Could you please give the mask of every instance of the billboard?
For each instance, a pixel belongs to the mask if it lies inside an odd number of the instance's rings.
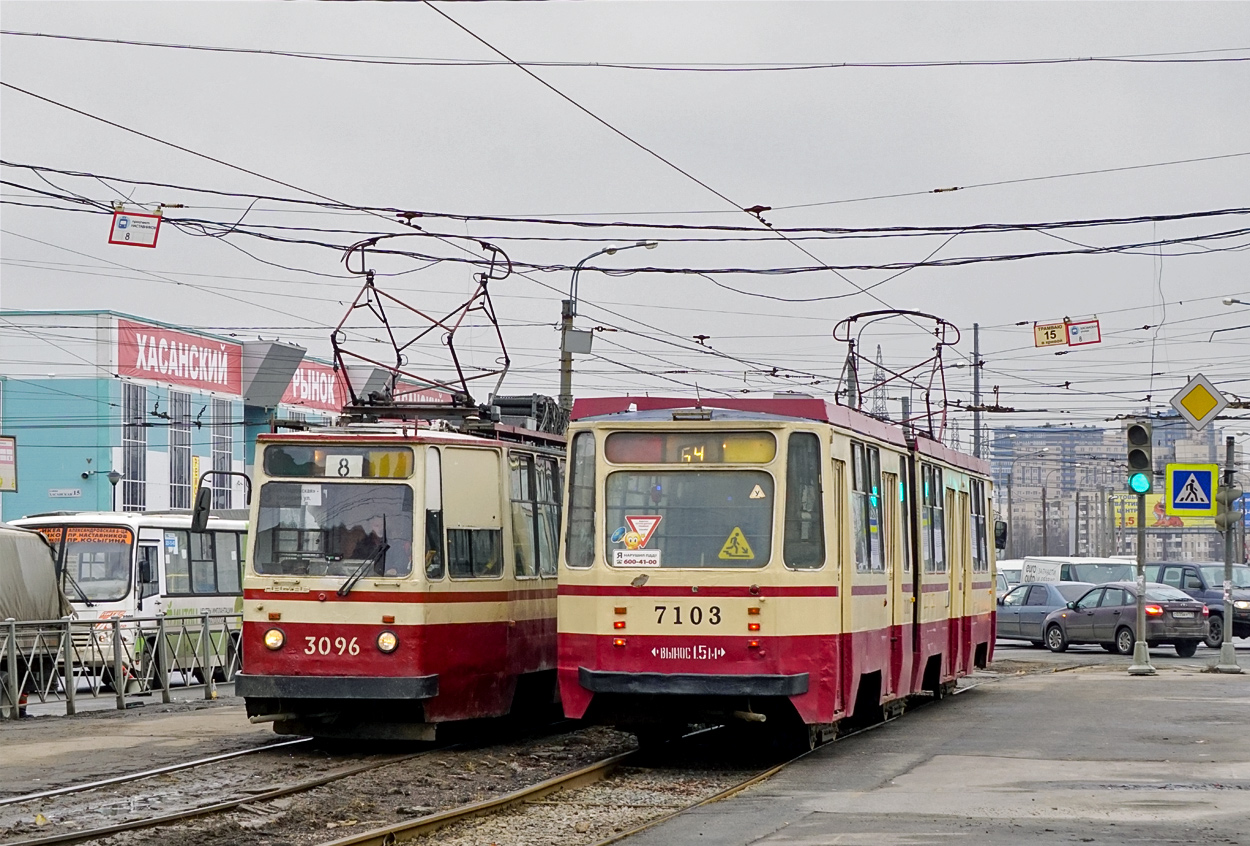
[[[163,327],[138,323],[119,318],[117,322],[117,371],[119,376],[145,379],[239,396],[242,388],[241,344],[186,333]]]
[[[1214,522],[1211,516],[1171,515],[1166,513],[1164,494],[1147,494],[1145,500],[1147,518],[1145,524],[1146,529],[1207,529],[1214,530]],[[1117,528],[1137,528],[1136,495],[1118,494],[1112,497],[1115,515],[1115,524]]]

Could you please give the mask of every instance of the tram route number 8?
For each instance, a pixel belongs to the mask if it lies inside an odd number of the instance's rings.
[[[360,654],[360,647],[356,636],[350,639],[340,636],[332,639],[326,636],[317,637],[313,636],[305,636],[306,644],[304,654],[309,655],[319,654],[324,656],[333,653],[340,655],[347,654],[353,656]]]
[[[712,625],[719,625],[721,621],[721,610],[719,606],[712,606],[708,608],[705,616],[704,609],[698,606],[692,606],[686,609],[686,617],[683,621],[683,606],[655,605],[654,610],[657,614],[657,624],[664,624],[666,612],[672,611],[670,622],[674,625],[682,625],[688,622],[693,625],[700,625],[705,621]]]

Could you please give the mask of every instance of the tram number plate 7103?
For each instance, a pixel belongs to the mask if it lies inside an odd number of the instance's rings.
[[[683,625],[687,623],[698,626],[706,622],[712,625],[719,625],[721,621],[721,610],[719,606],[712,606],[708,608],[705,615],[704,609],[698,606],[683,607],[678,605],[657,605],[653,607],[657,615],[657,624],[663,624],[667,615],[670,623],[674,625]]]

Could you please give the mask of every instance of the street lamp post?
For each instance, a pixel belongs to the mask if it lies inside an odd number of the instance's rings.
[[[107,478],[111,485],[111,510],[116,512],[116,495],[118,483],[123,479],[123,475],[115,469],[108,471]]]
[[[601,255],[613,255],[618,252],[639,247],[654,249],[659,243],[654,241],[640,241],[633,244],[620,247],[612,245],[599,250],[580,260],[574,268],[570,283],[569,298],[562,301],[561,330],[561,377],[559,402],[564,411],[571,411],[573,402],[572,389],[572,365],[574,352],[586,353],[590,351],[590,333],[579,333],[573,329],[573,321],[577,313],[577,289],[580,270],[589,261]]]

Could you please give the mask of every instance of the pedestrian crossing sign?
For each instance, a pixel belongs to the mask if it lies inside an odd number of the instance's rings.
[[[1165,481],[1165,510],[1168,515],[1181,516],[1215,516],[1217,507],[1216,496],[1218,489],[1218,466],[1214,464],[1168,464],[1166,468]]]

